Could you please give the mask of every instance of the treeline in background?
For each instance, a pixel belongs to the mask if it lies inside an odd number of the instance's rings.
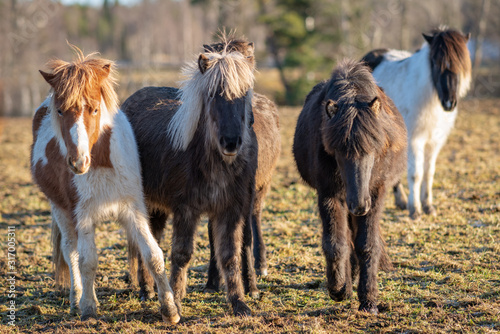
[[[220,29],[235,30],[237,35],[244,35],[255,44],[258,70],[256,90],[272,97],[280,104],[301,105],[307,93],[315,83],[328,77],[336,62],[345,57],[359,59],[369,50],[382,47],[415,50],[423,44],[422,33],[440,25],[447,25],[473,34],[469,44],[474,65],[475,84],[471,94],[480,97],[496,95],[500,92],[500,1],[495,0],[215,0],[103,0],[97,6],[95,1],[14,0],[0,0],[0,116],[31,115],[44,98],[49,88],[38,72],[51,57],[69,60],[73,58],[66,40],[87,52],[99,51],[103,57],[117,61],[120,74],[118,91],[122,100],[139,88],[149,85],[176,85],[181,78],[179,70],[183,63],[194,58],[202,49],[202,45],[213,41]]]

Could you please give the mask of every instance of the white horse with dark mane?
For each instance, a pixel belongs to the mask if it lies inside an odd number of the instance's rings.
[[[432,202],[432,186],[437,156],[455,123],[458,99],[466,95],[471,81],[471,62],[466,43],[470,36],[452,29],[438,28],[429,35],[422,34],[426,41],[420,50],[412,54],[406,51],[383,49],[374,50],[365,55],[362,59],[372,68],[375,79],[393,101],[403,116],[408,130],[408,171],[409,195],[408,202],[401,183],[394,187],[397,207],[403,209],[408,206],[411,218],[416,219],[420,217],[423,211],[427,214],[437,214]]]

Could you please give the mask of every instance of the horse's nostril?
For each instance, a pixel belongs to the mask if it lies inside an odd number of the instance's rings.
[[[222,147],[226,146],[225,145],[225,142],[224,137],[220,137],[220,138],[219,142]]]
[[[241,146],[242,142],[242,138],[240,137],[238,137],[238,146]]]

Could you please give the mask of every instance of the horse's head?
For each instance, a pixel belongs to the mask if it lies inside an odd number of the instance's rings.
[[[197,62],[188,65],[183,71],[187,78],[182,84],[180,91],[180,99],[182,103],[169,125],[169,133],[172,139],[173,145],[176,149],[186,149],[193,137],[199,122],[201,113],[206,113],[207,141],[217,148],[225,161],[231,162],[235,159],[241,148],[249,139],[251,125],[253,121],[252,106],[252,96],[254,80],[254,68],[253,57],[247,56],[236,50],[231,51],[226,47],[220,52],[206,52],[200,54]]]
[[[91,153],[93,145],[97,142],[101,129],[101,114],[105,113],[108,117],[108,109],[113,109],[116,104],[116,95],[112,87],[112,80],[110,76],[112,62],[104,59],[91,59],[84,57],[80,50],[74,47],[79,54],[79,60],[69,63],[59,60],[54,60],[48,63],[53,73],[39,71],[52,88],[51,112],[56,134],[63,140],[66,147],[66,161],[71,171],[77,174],[84,174],[89,170],[91,163]]]
[[[372,180],[372,171],[375,163],[386,148],[388,138],[387,137],[383,117],[385,96],[378,96],[382,91],[376,86],[368,68],[360,63],[349,61],[343,61],[335,70],[330,81],[324,86],[321,101],[318,107],[322,109],[323,118],[322,123],[322,141],[326,152],[335,158],[341,178],[345,186],[347,207],[352,214],[359,216],[367,214],[371,207],[370,185]]]
[[[242,145],[247,139],[249,135],[249,131],[252,121],[252,112],[251,108],[253,79],[253,72],[251,65],[241,53],[237,52],[231,52],[221,56],[219,53],[210,53],[200,54],[198,61],[200,73],[204,75],[217,77],[218,84],[210,88],[208,93],[205,97],[205,108],[208,113],[210,122],[210,136],[212,140],[217,146],[224,159],[229,161],[237,155]],[[236,72],[238,66],[243,66],[247,70],[240,73]],[[213,73],[209,73],[212,68]]]
[[[464,95],[469,86],[471,66],[469,53],[466,44],[471,34],[464,35],[458,31],[449,29],[448,30],[440,29],[433,31],[432,35],[423,34],[423,36],[430,46],[430,60],[432,80],[442,106],[445,111],[451,111],[455,109],[459,97]]]

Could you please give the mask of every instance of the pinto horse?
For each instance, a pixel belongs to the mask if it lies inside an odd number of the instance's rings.
[[[251,311],[245,302],[240,270],[240,254],[244,223],[250,219],[255,193],[255,177],[257,166],[257,139],[252,127],[252,97],[254,78],[252,63],[239,52],[205,52],[200,54],[198,60],[187,65],[184,70],[186,78],[179,91],[179,100],[162,99],[170,88],[143,88],[127,99],[122,106],[131,123],[137,138],[141,160],[145,195],[151,218],[151,228],[161,236],[167,215],[173,214],[173,228],[171,258],[172,265],[170,282],[174,291],[175,302],[180,310],[181,299],[185,296],[188,265],[194,250],[194,234],[202,214],[207,214],[211,222],[216,256],[219,267],[225,278],[228,299],[235,315],[250,315]],[[251,244],[243,248],[243,257],[251,253]]]
[[[149,229],[141,179],[139,156],[132,129],[126,117],[118,108],[112,71],[113,61],[85,56],[74,46],[79,58],[71,63],[60,60],[49,61],[50,73],[39,71],[52,88],[49,95],[36,112],[33,122],[33,143],[31,153],[31,170],[33,178],[50,202],[52,215],[52,238],[56,283],[67,284],[68,270],[71,285],[70,296],[71,309],[74,313],[79,305],[82,321],[96,315],[98,301],[95,293],[94,284],[98,262],[95,240],[95,224],[111,218],[116,218],[126,228],[129,241],[136,244],[147,267],[153,276],[159,290],[160,311],[164,320],[176,324],[180,319],[165,271],[163,254]]]
[[[386,190],[395,184],[404,170],[406,161],[406,129],[402,117],[391,101],[376,84],[367,66],[350,60],[339,63],[329,80],[316,85],[307,97],[298,121],[294,138],[293,151],[298,170],[304,181],[318,191],[318,205],[323,228],[322,246],[326,261],[327,288],[331,298],[338,301],[348,298],[352,295],[352,282],[359,273],[358,295],[360,303],[359,310],[377,313],[377,274],[379,267],[383,269],[390,267],[390,262],[386,253],[379,222],[383,209]]]
[[[408,130],[408,172],[409,196],[408,201],[400,182],[394,189],[397,206],[403,210],[408,206],[411,218],[416,219],[420,217],[423,209],[424,213],[434,215],[436,211],[433,205],[432,187],[437,157],[454,125],[457,114],[457,100],[465,95],[469,89],[471,78],[471,65],[469,53],[466,44],[470,36],[452,29],[441,28],[434,30],[431,35],[422,34],[426,41],[422,48],[413,54],[405,51],[382,49],[372,51],[362,58],[372,69],[375,79],[393,101],[403,116]]]

